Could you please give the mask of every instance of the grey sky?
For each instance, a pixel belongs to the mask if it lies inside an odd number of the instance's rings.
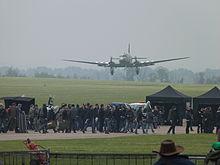
[[[220,69],[219,63],[220,59],[220,0],[7,0],[0,0],[0,66],[10,65],[11,66],[26,67],[45,66],[56,67],[75,66],[88,67],[88,65],[63,62],[61,59],[69,59],[99,61],[108,61],[111,56],[118,56],[127,50],[127,44],[131,42],[131,51],[134,56],[148,57],[152,60],[156,60],[176,57],[191,56],[189,60],[160,64],[171,69],[183,67],[188,68],[194,71],[199,71],[208,68],[215,68]]]

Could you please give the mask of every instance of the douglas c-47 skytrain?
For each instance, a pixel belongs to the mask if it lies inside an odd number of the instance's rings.
[[[103,67],[109,67],[111,75],[115,74],[114,73],[114,69],[117,68],[123,68],[121,67],[128,68],[135,68],[136,74],[138,75],[140,71],[141,66],[142,67],[154,65],[154,64],[159,63],[171,61],[180,60],[189,58],[190,57],[185,57],[168,59],[162,60],[152,61],[148,61],[147,58],[143,57],[141,57],[131,56],[130,49],[130,43],[128,46],[128,52],[118,57],[112,57],[111,56],[110,61],[104,62],[97,62],[78,60],[64,59],[64,61],[74,62],[79,63],[92,64]],[[112,60],[118,60],[117,62]],[[145,61],[139,61],[141,60],[147,60]]]

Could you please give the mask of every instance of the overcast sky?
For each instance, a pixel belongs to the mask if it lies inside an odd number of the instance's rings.
[[[175,62],[170,62],[157,65],[167,67],[171,69],[183,67],[196,71],[200,71],[206,68],[220,69],[220,0],[0,0],[0,66],[32,67],[39,66],[59,67],[74,66],[88,67],[87,65],[64,62],[60,59],[69,59],[99,61],[109,61],[111,56],[118,56],[127,50],[128,43],[131,43],[131,52],[134,56],[147,57],[151,60],[157,60],[169,58],[189,56],[191,58],[187,60]]]

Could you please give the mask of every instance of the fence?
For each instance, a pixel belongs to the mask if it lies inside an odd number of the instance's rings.
[[[28,165],[32,164],[37,165],[40,163],[49,164],[50,158],[49,159],[50,154],[49,150],[42,150],[38,151],[18,151],[4,152],[0,152],[0,161],[2,164],[0,163],[0,165],[3,165],[1,164],[8,165]]]
[[[58,165],[62,162],[64,162],[69,165],[71,164],[78,165],[151,165],[154,161],[156,157],[155,155],[151,154],[69,154],[63,153],[65,154],[57,153],[53,153],[50,155],[51,161],[53,161],[55,165]]]
[[[39,156],[45,159],[44,165],[48,165],[101,165],[153,165],[157,158],[158,157],[154,154],[114,154],[110,153],[106,154],[98,154],[76,153],[50,153],[49,150],[42,150],[37,153],[35,152],[0,152],[0,160],[4,162],[4,165],[28,165],[32,164],[37,165],[38,160]],[[197,165],[203,165],[204,163],[205,156],[203,155],[189,155],[189,158]]]

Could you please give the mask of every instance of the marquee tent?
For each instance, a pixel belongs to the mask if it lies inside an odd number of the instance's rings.
[[[146,96],[146,101],[150,101],[151,105],[154,106],[156,105],[164,108],[164,116],[165,120],[167,119],[169,110],[174,104],[176,106],[179,114],[179,116],[181,119],[184,118],[186,106],[188,103],[188,107],[189,105],[190,107],[192,98],[178,91],[169,85],[170,86],[168,86],[160,91],[148,96]]]
[[[5,103],[5,107],[7,108],[11,105],[13,104],[11,103],[22,104],[22,110],[26,112],[24,113],[28,113],[29,111],[30,105],[35,104],[35,98],[27,97],[18,96],[16,97],[4,97],[0,98],[3,99]]]
[[[215,113],[217,109],[220,105],[220,89],[217,87],[215,87],[211,89],[207,92],[201,95],[194,98],[193,99],[193,109],[197,112],[200,108],[210,106],[214,111]]]

